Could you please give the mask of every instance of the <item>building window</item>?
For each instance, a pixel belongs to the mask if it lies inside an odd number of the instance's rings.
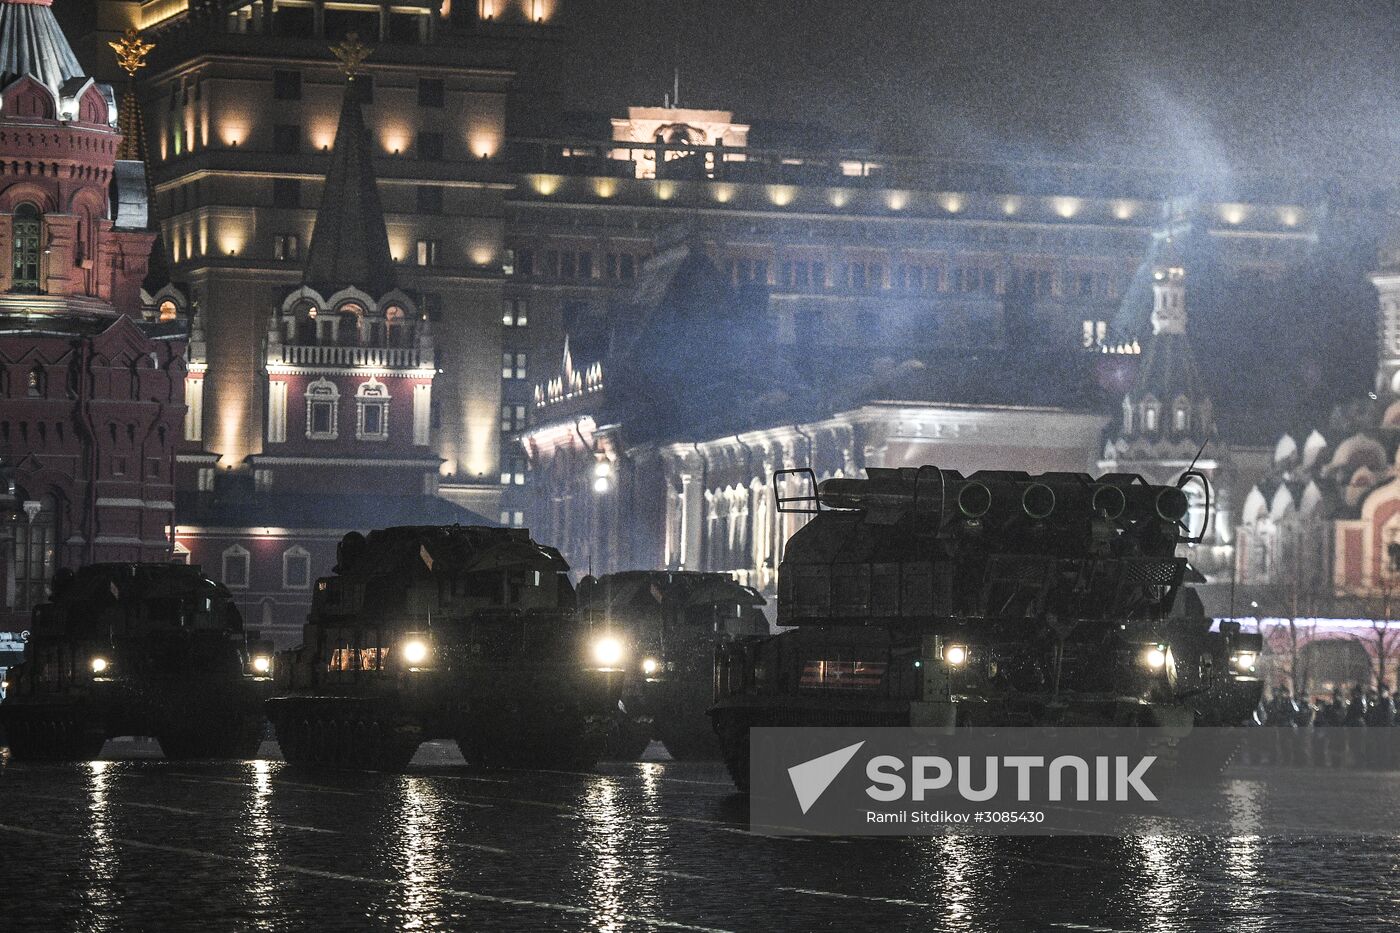
[[[279,261],[296,261],[300,259],[299,238],[296,234],[280,234],[275,237],[275,259]]]
[[[34,293],[40,292],[40,266],[41,260],[42,216],[33,204],[24,203],[17,206],[14,212],[12,226],[13,276],[11,286],[11,291]]]
[[[178,308],[174,301],[167,299],[159,303],[157,316],[160,323],[165,323],[176,320],[178,316]]]
[[[502,357],[502,379],[527,379],[527,358],[524,352],[503,352]]]
[[[508,511],[504,510],[500,512],[500,525],[519,528],[524,526],[524,515],[523,511]]]
[[[215,476],[215,470],[211,467],[202,467],[198,469],[197,480],[197,489],[201,492],[208,492],[214,490]]]
[[[274,474],[272,469],[254,469],[254,490],[260,492],[267,492],[273,488],[274,480]]]
[[[273,129],[273,144],[274,152],[280,154],[296,154],[300,148],[300,127],[292,124],[276,124]]]
[[[524,485],[527,468],[527,460],[522,456],[507,456],[503,461],[501,480],[501,485]]]
[[[439,241],[435,239],[419,239],[417,243],[416,259],[417,265],[425,267],[436,265],[438,260]]]
[[[223,551],[221,565],[221,578],[224,585],[232,589],[244,589],[249,586],[250,566],[250,551],[238,545],[233,545]]]
[[[1155,405],[1150,405],[1146,407],[1144,414],[1144,429],[1148,432],[1152,432],[1157,430],[1157,421],[1158,411]]]
[[[311,581],[311,556],[309,552],[297,544],[283,553],[283,588],[288,589],[302,590],[309,589]]]
[[[1187,429],[1188,413],[1184,407],[1177,407],[1174,412],[1174,430],[1178,432],[1183,432]]]
[[[1084,348],[1092,348],[1102,346],[1106,342],[1107,330],[1107,322],[1087,320],[1083,321],[1082,344]]]
[[[187,408],[184,423],[184,436],[186,440],[197,441],[202,440],[202,416],[203,378],[187,379],[185,390]]]
[[[526,406],[517,404],[502,404],[501,428],[502,432],[512,432],[525,428]]]
[[[534,255],[533,250],[527,249],[521,249],[515,252],[514,263],[514,274],[524,277],[529,277],[534,275]]]
[[[30,398],[42,398],[47,396],[47,380],[46,373],[39,365],[35,365],[28,372],[26,379],[26,396]]]
[[[45,601],[49,582],[56,570],[57,516],[52,500],[45,498],[42,502],[34,500],[23,500],[23,508],[14,510],[8,517],[0,520],[0,534],[13,543],[11,570],[14,584],[14,606],[6,606],[15,610],[27,610]]]
[[[300,100],[302,96],[302,90],[301,73],[297,71],[283,70],[273,70],[273,82],[274,100]]]
[[[417,138],[416,152],[419,159],[432,160],[440,160],[444,158],[444,136],[438,132],[419,132]]]
[[[418,102],[419,106],[440,108],[445,105],[445,87],[442,79],[420,78],[418,84]]]
[[[440,186],[417,186],[416,192],[417,208],[418,213],[435,214],[441,213],[443,209],[443,190]]]
[[[176,542],[173,548],[173,552],[171,561],[172,563],[188,565],[191,561],[191,553],[188,548],[178,542]]]
[[[301,186],[299,180],[279,178],[273,180],[273,206],[280,208],[299,208],[301,204]]]
[[[376,379],[372,378],[360,386],[356,394],[357,412],[357,440],[386,440],[388,436],[388,409],[390,397],[385,386]]]
[[[338,436],[338,407],[339,391],[335,384],[323,378],[310,384],[305,393],[307,404],[307,420],[306,435],[308,439],[333,440]]]
[[[523,327],[528,325],[528,302],[524,299],[505,299],[503,303],[503,315],[502,320],[505,327]]]

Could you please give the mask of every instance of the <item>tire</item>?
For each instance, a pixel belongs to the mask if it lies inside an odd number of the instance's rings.
[[[601,756],[603,760],[635,761],[646,751],[651,741],[650,731],[646,725],[628,717],[620,717],[612,723],[605,741]]]
[[[744,795],[750,792],[750,757],[749,724],[735,716],[717,712],[714,720],[721,751],[726,767],[737,790]]]
[[[23,714],[12,714],[7,723],[7,730],[12,758],[17,761],[89,761],[97,758],[107,737],[88,719],[78,713],[27,711]]]

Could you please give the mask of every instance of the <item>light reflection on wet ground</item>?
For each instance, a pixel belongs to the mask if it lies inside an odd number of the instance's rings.
[[[749,835],[745,800],[733,794],[721,765],[662,761],[603,764],[599,773],[484,772],[464,767],[451,744],[426,746],[407,775],[295,773],[278,761],[182,764],[153,758],[153,746],[108,745],[107,760],[76,765],[19,765],[0,758],[0,859],[5,895],[0,928],[90,931],[138,929],[634,930],[1177,930],[1368,929],[1400,926],[1400,844],[1356,839],[1187,838],[946,838],[793,839]],[[1376,793],[1400,800],[1400,777],[1376,777]]]

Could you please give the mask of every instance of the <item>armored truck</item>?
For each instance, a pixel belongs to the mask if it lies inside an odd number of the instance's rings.
[[[285,760],[295,765],[381,770],[402,770],[423,740],[455,739],[468,761],[484,766],[590,767],[598,757],[621,692],[620,643],[608,634],[592,632],[577,616],[575,593],[564,558],[554,548],[536,543],[524,529],[452,525],[398,527],[346,535],[339,544],[333,575],[317,580],[301,646],[278,656],[278,694],[267,705]]]
[[[810,520],[787,541],[779,569],[777,619],[781,635],[734,639],[717,652],[713,720],[731,776],[747,790],[750,727],[797,725],[908,725],[947,729],[959,726],[1160,725],[1189,729],[1194,723],[1240,723],[1257,702],[1259,637],[1227,624],[1216,632],[1187,583],[1198,578],[1176,546],[1198,540],[1186,527],[1192,483],[1209,499],[1205,476],[1190,470],[1176,486],[1152,485],[1138,476],[982,471],[968,477],[928,465],[917,469],[870,469],[866,479],[832,478],[818,485],[810,471],[796,471],[806,480],[806,495],[779,497],[779,510],[808,512]]]
[[[719,746],[707,711],[713,699],[715,649],[737,637],[767,635],[770,627],[761,607],[767,602],[757,591],[734,580],[730,574],[686,571],[630,571],[584,579],[579,588],[580,613],[599,629],[610,627],[625,646],[623,694],[617,723],[609,743],[609,757],[634,759],[655,739],[661,741],[674,759],[719,758]]]
[[[256,754],[266,725],[262,707],[272,690],[273,645],[246,630],[230,592],[195,566],[170,563],[104,563],[56,573],[49,601],[36,607],[22,662],[6,672],[8,687],[0,710],[12,755],[17,759],[81,760],[97,757],[106,738],[125,735],[153,736],[169,758],[250,758]]]

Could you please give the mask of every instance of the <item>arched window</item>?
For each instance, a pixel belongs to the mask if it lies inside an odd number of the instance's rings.
[[[405,315],[403,309],[397,306],[391,306],[385,310],[385,320],[387,328],[387,338],[386,345],[392,347],[400,347],[409,345],[406,338]]]
[[[339,314],[338,343],[343,346],[356,346],[362,342],[361,325],[365,312],[363,307],[354,303],[346,303],[338,309]]]
[[[40,291],[40,271],[42,216],[34,204],[24,203],[16,207],[12,223],[13,276],[11,290],[17,292],[36,293]]]
[[[46,397],[47,391],[47,374],[41,366],[36,364],[29,371],[27,375],[26,396],[32,398],[39,398]]]
[[[174,301],[170,299],[166,299],[160,303],[158,311],[158,320],[163,323],[176,320],[178,313],[178,309]]]

